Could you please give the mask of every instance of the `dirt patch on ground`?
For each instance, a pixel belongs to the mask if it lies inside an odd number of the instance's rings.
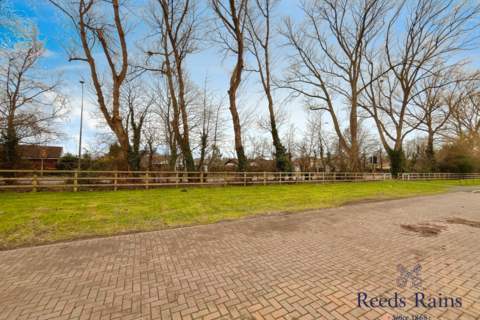
[[[342,206],[348,206],[362,204],[373,203],[390,201],[404,199],[401,197],[381,197],[385,194],[381,193],[377,193],[375,194],[379,197],[374,198],[370,198],[358,200],[354,200],[348,201],[342,204]],[[407,198],[412,198],[413,196],[411,197],[404,197]]]
[[[255,215],[257,216],[281,216],[286,215],[295,214],[295,212],[291,211],[268,211],[257,214]]]
[[[447,227],[433,224],[429,222],[420,222],[416,224],[404,224],[400,225],[401,228],[405,230],[414,232],[419,233],[420,236],[428,237],[431,236],[436,236],[442,231],[447,229]]]
[[[296,214],[296,212],[290,211],[267,211],[260,213],[246,216],[245,219],[251,219],[263,217],[276,216],[283,216],[287,215]]]
[[[454,217],[455,218],[446,218],[445,221],[451,224],[461,224],[473,227],[480,228],[480,221],[475,221],[467,220],[462,218],[458,218]]]

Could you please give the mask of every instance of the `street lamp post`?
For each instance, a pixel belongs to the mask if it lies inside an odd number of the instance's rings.
[[[79,81],[82,85],[82,93],[81,112],[80,128],[79,147],[79,153],[78,166],[78,170],[81,170],[81,155],[82,137],[82,132],[83,114],[83,95],[84,81]]]

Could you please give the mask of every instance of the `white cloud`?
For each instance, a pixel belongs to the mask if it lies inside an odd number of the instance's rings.
[[[44,57],[48,58],[52,58],[57,57],[60,55],[56,52],[51,50],[47,50],[44,54]]]

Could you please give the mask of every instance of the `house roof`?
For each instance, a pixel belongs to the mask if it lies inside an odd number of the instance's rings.
[[[46,149],[47,153],[47,159],[59,159],[63,154],[63,147],[53,146],[47,146],[27,145],[18,145],[18,151],[20,155],[22,158],[35,159],[41,159],[40,154],[41,149]]]
[[[224,165],[231,164],[236,165],[240,164],[239,163],[237,159],[228,159],[225,163],[224,161]]]

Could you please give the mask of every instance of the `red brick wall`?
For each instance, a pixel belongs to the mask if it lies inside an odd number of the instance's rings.
[[[53,159],[44,159],[43,162],[43,168],[46,169],[52,169],[56,168],[56,166],[57,160]],[[28,159],[29,162],[33,165],[35,169],[40,170],[41,170],[41,159]]]

